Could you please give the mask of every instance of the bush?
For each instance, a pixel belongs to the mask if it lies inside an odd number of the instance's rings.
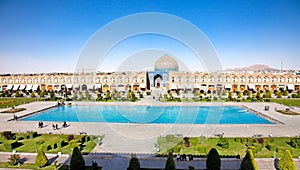
[[[258,170],[258,168],[254,159],[254,157],[251,149],[247,149],[246,154],[241,163],[241,170]]]
[[[23,145],[23,143],[16,141],[10,142],[12,141],[8,142],[5,142],[4,144],[4,148],[11,151],[12,150],[19,147]]]
[[[98,166],[97,162],[92,161],[92,170],[98,170],[99,169]]]
[[[74,135],[70,134],[72,135],[68,135],[67,137],[68,141],[70,141],[74,139]]]
[[[35,165],[40,168],[45,166],[48,162],[48,159],[45,154],[42,148],[41,147],[38,149],[38,153],[35,160]]]
[[[278,165],[278,170],[296,170],[296,167],[294,162],[292,158],[292,156],[289,150],[285,150],[285,151],[281,159],[279,160]]]
[[[126,169],[129,170],[140,170],[140,164],[139,160],[135,155],[131,155],[131,157],[128,168]]]
[[[79,147],[75,147],[73,150],[73,151],[70,162],[70,169],[73,170],[81,170],[85,168],[85,161],[79,149],[77,148]]]
[[[221,164],[221,160],[219,154],[215,148],[213,148],[209,151],[206,161],[206,166],[207,170],[220,170]]]
[[[51,145],[48,145],[47,147],[47,151],[48,151],[52,149]]]
[[[10,156],[9,159],[9,164],[14,166],[18,164],[20,160],[20,156],[18,154],[14,154]]]
[[[217,146],[228,149],[229,148],[229,144],[228,139],[221,137],[218,142],[217,145]]]
[[[28,134],[29,138],[33,138],[38,137],[38,133],[36,132],[29,132]]]
[[[7,140],[13,140],[14,139],[14,135],[10,132],[12,131],[4,131],[0,134]]]
[[[57,143],[54,143],[53,145],[53,149],[59,148],[58,147]]]
[[[173,155],[171,152],[168,154],[168,157],[166,161],[165,168],[165,170],[175,170],[176,169],[174,160]]]

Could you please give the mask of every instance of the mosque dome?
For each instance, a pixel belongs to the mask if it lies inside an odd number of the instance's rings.
[[[154,67],[155,71],[167,71],[165,72],[174,71],[178,71],[178,65],[177,61],[173,58],[167,55],[160,57],[155,63]]]

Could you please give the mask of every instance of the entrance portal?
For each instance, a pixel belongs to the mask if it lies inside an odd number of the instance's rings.
[[[154,83],[156,88],[160,88],[161,86],[161,84],[162,80],[163,80],[161,75],[158,74],[154,76]]]

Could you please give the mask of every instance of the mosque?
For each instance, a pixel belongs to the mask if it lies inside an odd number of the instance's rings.
[[[166,55],[159,58],[154,64],[154,71],[128,72],[116,72],[78,73],[51,73],[29,74],[6,74],[0,75],[0,91],[24,91],[54,91],[58,92],[67,90],[72,91],[84,91],[88,90],[93,91],[100,91],[104,92],[109,91],[144,91],[157,89],[164,90],[195,91],[197,90],[205,92],[210,91],[220,91],[224,90],[231,91],[240,91],[251,90],[256,91],[260,90],[264,91],[268,90],[273,91],[277,90],[300,91],[300,75],[295,72],[288,71],[282,72],[255,72],[251,71],[237,72],[231,72],[225,71],[217,73],[197,72],[188,72],[180,71],[177,61],[170,56]]]

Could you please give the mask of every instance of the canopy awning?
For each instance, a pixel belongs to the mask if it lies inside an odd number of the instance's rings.
[[[176,90],[177,88],[175,84],[172,84],[171,86],[171,90]]]
[[[178,85],[178,89],[183,89],[183,86],[182,85]]]
[[[202,86],[201,85],[200,90],[207,91],[207,87],[206,86]]]
[[[123,85],[118,85],[117,90],[118,91],[125,91],[125,86]]]
[[[140,87],[141,88],[146,88],[146,85],[145,84],[141,84]]]
[[[19,90],[24,90],[26,87],[26,85],[22,84],[21,86],[20,84]]]
[[[192,89],[192,86],[191,85],[187,85],[186,88],[187,89]]]
[[[93,90],[94,89],[94,85],[92,84],[87,84],[87,89],[89,90]]]
[[[278,85],[279,90],[280,89],[284,89],[285,87],[285,85]]]
[[[7,90],[11,90],[13,87],[13,85],[11,84],[9,84],[6,89]]]
[[[38,84],[34,84],[32,90],[37,91],[39,87],[39,85]]]
[[[102,85],[103,84],[95,84],[95,89],[101,89]]]
[[[290,90],[295,90],[293,85],[291,84],[287,84],[287,89]]]
[[[68,84],[66,85],[67,89],[72,89],[73,85],[72,84]]]
[[[61,90],[60,85],[54,85],[54,89],[56,90],[60,90],[60,88]]]
[[[74,84],[74,88],[79,89],[80,87],[80,85],[78,84]]]
[[[229,84],[225,84],[224,87],[226,89],[231,89],[231,85]]]
[[[200,88],[199,84],[194,84],[194,88],[196,89],[197,87],[199,89]]]
[[[20,85],[14,85],[13,89],[14,91],[18,90]]]
[[[248,84],[247,86],[249,90],[251,90],[255,89],[255,88],[254,84]]]
[[[28,84],[25,90],[31,90],[33,85],[29,84],[29,86]]]

